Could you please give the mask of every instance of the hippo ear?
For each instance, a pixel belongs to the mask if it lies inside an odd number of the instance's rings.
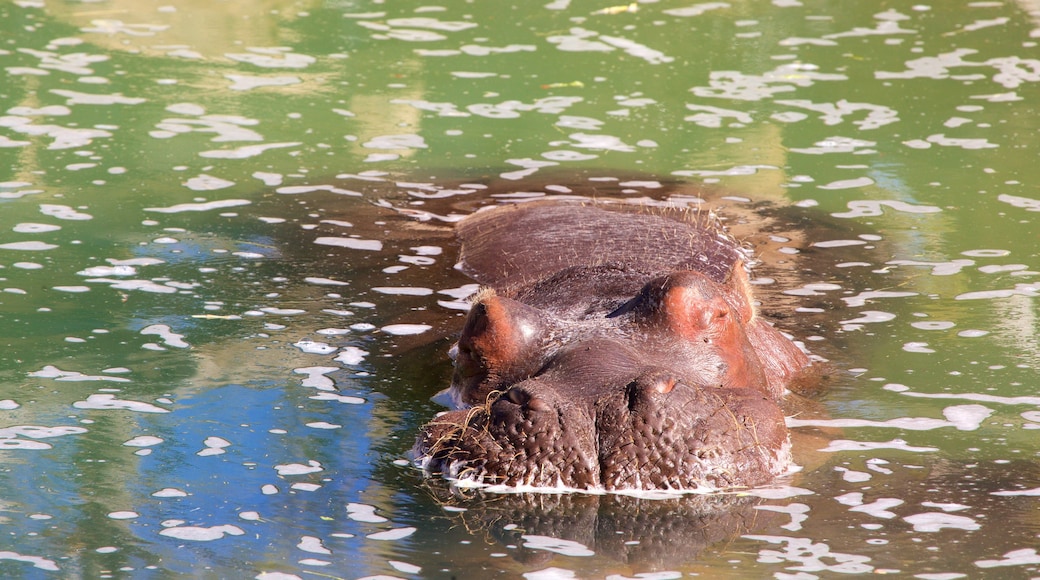
[[[757,316],[757,311],[747,268],[743,260],[736,260],[724,284],[727,291],[727,300],[740,316],[743,323],[748,324]]]
[[[639,317],[648,319],[651,324],[668,329],[673,333],[690,340],[708,340],[719,326],[734,322],[730,306],[725,298],[725,291],[705,275],[695,271],[682,271],[648,283],[636,299],[640,303],[633,308]]]
[[[692,271],[677,272],[651,282],[642,291],[639,298],[641,304],[634,308],[636,315],[653,327],[664,329],[673,337],[680,338],[690,347],[702,353],[709,353],[721,363],[717,384],[727,387],[745,387],[766,388],[766,382],[761,363],[748,338],[746,328],[755,315],[749,297],[743,293],[749,289],[743,267],[738,263],[729,279],[723,284],[716,283],[700,272]]]
[[[551,335],[552,321],[546,313],[511,299],[499,296],[493,290],[485,289],[477,295],[469,313],[460,338],[455,348],[455,371],[451,388],[453,399],[464,406],[483,403],[490,392],[510,383],[529,377],[540,369],[544,361],[546,345]]]

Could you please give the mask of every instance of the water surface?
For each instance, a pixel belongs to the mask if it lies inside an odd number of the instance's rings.
[[[0,3],[0,523],[8,539],[0,554],[4,577],[339,577],[815,578],[847,574],[887,574],[930,579],[1027,577],[1040,571],[1038,343],[1038,103],[1040,17],[1033,2],[642,2],[616,5],[565,0],[539,4],[309,1],[169,2],[16,0]],[[823,394],[790,412],[802,472],[772,487],[746,494],[655,499],[615,496],[503,494],[458,490],[424,478],[407,460],[416,429],[440,408],[429,400],[451,376],[446,353],[474,286],[456,270],[450,223],[479,206],[547,195],[595,195],[695,205],[708,198],[747,236],[758,228],[760,203],[771,204],[776,229],[751,239],[765,262],[756,272],[766,312],[833,367]]]

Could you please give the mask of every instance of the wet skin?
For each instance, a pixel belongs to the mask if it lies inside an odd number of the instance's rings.
[[[429,472],[490,484],[618,490],[725,488],[760,485],[788,470],[790,461],[788,434],[779,402],[788,384],[802,376],[810,363],[805,354],[756,313],[745,266],[746,254],[708,214],[619,210],[573,204],[526,204],[477,213],[459,224],[463,271],[489,287],[476,296],[453,354],[456,369],[448,393],[458,409],[441,415],[424,427],[415,448],[420,462]]]

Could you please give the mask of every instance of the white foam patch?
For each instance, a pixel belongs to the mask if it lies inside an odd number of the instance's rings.
[[[896,200],[858,200],[846,203],[850,211],[832,213],[832,217],[845,218],[875,217],[883,214],[883,208],[887,208],[901,212],[915,214],[928,214],[942,212],[941,208],[935,206],[915,205]]]
[[[960,254],[971,257],[1005,257],[1011,254],[1010,250],[988,248],[990,249],[986,249],[966,250]]]
[[[195,454],[199,456],[208,456],[224,454],[226,448],[232,445],[230,442],[225,439],[218,437],[212,436],[206,438],[204,442],[205,448]]]
[[[427,147],[424,139],[420,135],[412,134],[397,134],[391,135],[376,136],[361,145],[366,148],[392,150],[409,149],[421,149]]]
[[[136,268],[126,265],[119,265],[117,266],[98,266],[87,268],[77,272],[77,275],[94,277],[117,276],[132,276],[137,274]]]
[[[5,560],[9,560],[28,563],[39,569],[50,571],[59,571],[60,569],[54,561],[42,557],[23,555],[13,551],[0,551],[0,561]]]
[[[315,388],[324,391],[335,391],[335,384],[333,380],[325,375],[332,372],[339,370],[339,367],[335,367],[315,366],[316,367],[303,367],[294,369],[294,373],[307,375],[307,377],[301,381],[302,386],[306,387]]]
[[[954,300],[970,300],[1007,298],[1017,296],[1036,297],[1040,292],[1040,283],[1032,283],[1030,284],[1016,284],[1014,288],[971,292],[964,293],[956,296]]]
[[[867,427],[897,428],[906,430],[923,431],[946,427],[954,427],[960,430],[976,430],[986,418],[994,411],[981,405],[959,405],[945,408],[943,413],[947,420],[927,418],[917,418],[905,417],[882,421],[857,419],[803,420],[792,417],[787,418],[787,425],[792,428],[808,426],[830,428],[844,428]]]
[[[979,560],[975,562],[975,565],[981,568],[990,568],[1010,566],[1020,566],[1040,564],[1040,556],[1035,549],[1025,548],[1006,552],[1001,560]]]
[[[86,282],[108,284],[112,289],[133,291],[134,290],[151,293],[162,294],[169,294],[176,293],[178,289],[172,286],[164,284],[160,284],[147,280],[133,279],[135,280],[120,280],[103,277],[86,279]]]
[[[881,498],[869,504],[861,504],[851,507],[849,511],[864,513],[873,517],[884,519],[893,519],[897,514],[888,510],[890,508],[902,505],[905,501],[894,498]]]
[[[403,539],[410,536],[418,530],[413,527],[401,527],[388,530],[367,535],[366,537],[371,540],[390,541]]]
[[[246,47],[247,53],[226,53],[224,56],[232,60],[251,64],[265,68],[285,68],[302,69],[316,62],[316,58],[306,55],[291,52],[289,48],[277,47]]]
[[[972,507],[967,505],[954,503],[921,502],[921,505],[925,507],[933,507],[941,510],[945,512],[949,512],[962,511],[966,509],[970,509]]]
[[[341,247],[349,249],[373,251],[381,251],[383,246],[381,241],[375,240],[368,240],[356,238],[326,237],[320,237],[315,240],[315,244]]]
[[[144,211],[168,214],[187,212],[198,212],[242,206],[251,204],[251,201],[243,199],[229,199],[208,202],[190,203],[179,204],[167,207],[156,207],[144,208]]]
[[[43,233],[61,230],[61,226],[50,224],[44,224],[28,222],[24,222],[15,225],[12,230],[17,233]]]
[[[232,82],[228,89],[238,91],[244,91],[264,87],[275,87],[295,85],[301,83],[303,80],[296,76],[277,76],[273,77],[229,74],[225,74],[224,77]]]
[[[38,439],[51,438],[86,433],[87,429],[81,427],[71,426],[48,427],[31,425],[25,425],[23,426],[13,426],[4,428],[0,428],[0,439],[9,439],[19,437],[27,437],[33,439]]]
[[[395,335],[413,335],[420,334],[432,329],[432,326],[424,324],[391,324],[381,328],[382,331],[388,334]]]
[[[890,449],[922,453],[940,451],[935,447],[912,446],[902,439],[894,439],[886,442],[871,442],[847,440],[834,440],[826,447],[819,450],[823,452],[864,451],[883,449]]]
[[[811,243],[812,247],[827,248],[835,248],[866,245],[868,242],[861,240],[854,240],[839,239],[835,240],[831,240]]]
[[[306,552],[327,555],[331,555],[332,551],[325,547],[321,539],[314,536],[302,536],[296,547],[301,550]]]
[[[19,408],[21,406],[13,400],[9,399],[5,399],[0,401],[0,410],[14,410]]]
[[[902,348],[905,352],[924,354],[928,354],[937,352],[934,349],[928,348],[928,343],[924,342],[913,341],[905,343]]]
[[[791,486],[776,486],[770,487],[754,488],[740,492],[745,495],[766,499],[787,499],[800,496],[809,495],[814,495],[815,492],[807,489]]]
[[[914,266],[932,267],[932,275],[939,276],[946,276],[960,273],[964,268],[974,265],[976,261],[968,259],[955,259],[947,262],[935,262],[911,260],[892,260],[885,263],[889,265]]]
[[[244,530],[236,526],[227,524],[208,527],[186,526],[169,527],[160,531],[159,534],[165,536],[188,541],[212,541],[221,539],[227,535],[238,536],[245,534]]]
[[[389,560],[388,563],[391,567],[400,572],[407,574],[418,575],[421,571],[423,569],[419,566],[404,562],[392,560]]]
[[[850,189],[864,187],[875,184],[874,180],[868,177],[861,177],[847,180],[840,180],[817,186],[819,189],[830,190],[835,190]],[[835,216],[838,217],[845,217],[843,216]]]
[[[160,337],[166,345],[176,348],[189,348],[191,345],[183,340],[184,335],[174,333],[169,326],[160,324],[154,324],[146,327],[139,332],[143,335],[156,335]]]
[[[36,378],[47,378],[65,382],[94,381],[122,382],[120,383],[132,382],[128,379],[123,377],[116,377],[100,375],[88,375],[75,371],[64,371],[52,365],[47,365],[41,370],[28,373],[28,376]]]
[[[94,105],[110,105],[114,104],[133,105],[144,103],[147,99],[141,98],[124,96],[120,93],[108,94],[103,94],[85,93],[76,91],[60,89],[53,89],[49,92],[67,98],[66,105],[77,105],[81,104]]]
[[[332,360],[334,360],[345,365],[352,366],[360,364],[370,353],[369,352],[354,346],[349,346],[341,349],[340,353]]]
[[[427,296],[433,294],[433,290],[428,288],[416,287],[373,287],[372,290],[381,294],[396,295],[419,296]]]
[[[259,179],[267,186],[274,187],[282,184],[284,180],[284,176],[282,174],[258,171],[252,174],[252,177]]]
[[[315,277],[307,277],[303,280],[308,283],[317,285],[336,286],[348,286],[350,283],[327,278]]]
[[[850,492],[833,498],[843,505],[854,506],[858,506],[863,504],[863,492]]]
[[[347,517],[355,521],[369,523],[379,523],[388,522],[387,518],[382,517],[375,514],[376,507],[370,505],[357,503],[347,503]]]
[[[354,196],[359,197],[364,195],[360,192],[338,188],[331,185],[320,184],[318,185],[287,186],[276,189],[276,192],[280,194],[287,194],[291,195],[315,192],[316,191],[327,191],[341,195]]]
[[[135,266],[146,266],[163,264],[165,261],[157,258],[144,257],[140,258],[120,259],[107,258],[106,261],[116,267]]]
[[[688,7],[663,10],[662,12],[665,14],[678,17],[692,17],[699,16],[709,11],[728,8],[732,5],[726,2],[705,2],[703,3],[698,3]]]
[[[801,523],[808,519],[808,515],[810,508],[808,505],[800,503],[791,503],[787,505],[763,505],[755,506],[755,509],[786,514],[791,517],[791,522],[779,527],[792,531],[798,531],[802,529]]]
[[[6,250],[27,251],[46,251],[60,247],[58,245],[35,241],[26,241],[24,242],[15,242],[0,244],[0,249]]]
[[[30,441],[12,438],[0,438],[0,450],[13,450],[17,449],[22,450],[48,450],[53,448],[53,446],[49,444],[36,441]]]
[[[282,143],[274,143],[244,146],[233,149],[210,150],[199,153],[199,157],[219,159],[244,159],[258,156],[267,151],[273,149],[296,147],[303,143],[297,142],[284,142]]]
[[[139,513],[131,511],[115,511],[109,513],[108,516],[110,519],[121,520],[125,520],[134,519],[140,517]]]
[[[316,422],[306,423],[305,425],[310,428],[318,429],[333,430],[342,428],[342,425],[325,422],[321,421],[322,422]]]
[[[57,219],[75,221],[83,221],[93,219],[92,215],[84,213],[65,205],[49,204],[40,204],[40,213]]]
[[[866,324],[886,322],[896,318],[896,314],[882,311],[862,311],[860,317],[852,319],[840,321],[840,324],[844,325],[859,324]]]
[[[164,439],[159,437],[143,435],[135,437],[123,443],[124,446],[137,447],[150,447],[164,442]]]
[[[306,354],[330,354],[337,351],[337,347],[331,346],[327,343],[315,341],[311,339],[305,338],[293,344],[296,347]]]
[[[869,574],[875,569],[868,564],[870,557],[837,552],[833,552],[825,542],[817,542],[810,538],[767,535],[746,535],[742,538],[781,545],[781,549],[760,549],[757,562],[768,564],[799,564],[795,569],[817,572],[830,572],[844,574]]]
[[[868,301],[885,298],[900,298],[916,296],[919,294],[915,292],[889,291],[864,291],[855,296],[841,298],[849,307],[854,308],[866,305]]]
[[[122,400],[118,399],[112,394],[94,394],[89,396],[85,401],[78,401],[73,403],[73,407],[79,409],[102,410],[127,410],[135,412],[150,413],[168,413],[169,410],[150,404],[136,401]]]
[[[326,401],[335,401],[341,403],[358,405],[366,403],[365,399],[359,397],[353,396],[338,395],[333,393],[326,392],[322,392],[308,398],[313,400]]]
[[[182,490],[174,488],[164,488],[152,493],[152,497],[161,498],[177,498],[186,497],[189,495]]]
[[[1036,488],[1021,490],[1010,490],[991,492],[991,495],[1008,497],[1019,496],[1040,497],[1040,487]]]
[[[947,330],[954,327],[955,323],[947,321],[920,321],[911,323],[911,327],[922,330]]]
[[[911,524],[916,532],[938,532],[945,528],[961,529],[967,531],[972,531],[980,529],[981,525],[977,523],[974,519],[964,516],[955,515],[946,513],[926,512],[927,513],[916,514],[904,517],[903,520]]]
[[[319,461],[309,459],[306,465],[297,463],[276,465],[275,469],[278,474],[284,476],[301,475],[320,472],[325,470]]]
[[[201,174],[187,180],[183,185],[189,189],[196,191],[212,191],[227,188],[235,185],[235,182],[219,178],[205,174]]]
[[[595,552],[591,550],[579,542],[538,535],[523,535],[524,547],[537,550],[541,550],[568,556],[585,557],[595,556]]]
[[[854,483],[858,483],[871,480],[872,479],[872,475],[868,473],[849,469],[840,466],[835,468],[835,471],[842,472],[842,479],[847,482]]]
[[[920,398],[969,400],[979,402],[1012,405],[1040,405],[1040,396],[1030,396],[1008,397],[993,395],[973,393],[924,393],[912,391],[909,387],[896,383],[885,384],[883,388],[907,396]]]
[[[264,313],[283,316],[292,316],[306,313],[306,310],[302,309],[294,309],[270,307],[264,307],[259,310]]]

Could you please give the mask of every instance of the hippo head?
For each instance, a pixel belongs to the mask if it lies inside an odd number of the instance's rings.
[[[788,436],[776,389],[760,363],[747,329],[758,322],[747,292],[735,284],[720,284],[693,270],[657,277],[610,303],[588,308],[579,316],[560,317],[551,310],[486,291],[477,296],[454,351],[455,373],[450,393],[460,410],[444,413],[424,427],[415,448],[426,471],[488,484],[614,490],[723,488],[761,484],[786,471],[789,464]]]
[[[786,470],[789,463],[788,436],[782,413],[776,402],[761,391],[699,384],[668,369],[660,357],[648,356],[615,339],[595,339],[564,347],[549,357],[538,373],[490,395],[483,405],[444,413],[423,428],[417,447],[420,462],[427,471],[485,484],[613,490],[726,488],[762,484]]]
[[[447,393],[453,406],[462,408],[485,403],[488,395],[538,374],[560,348],[592,338],[607,336],[631,345],[643,358],[667,355],[661,364],[694,384],[761,389],[778,399],[783,393],[782,377],[767,375],[756,351],[764,346],[771,355],[768,343],[773,336],[781,342],[789,342],[756,315],[743,263],[738,262],[724,283],[718,283],[698,271],[680,271],[645,281],[609,264],[600,267],[567,269],[511,299],[487,288],[475,297],[459,340],[450,352],[456,367]],[[581,305],[560,312],[558,303]],[[801,356],[796,348],[783,356]],[[605,353],[599,358],[602,365],[609,355]],[[582,296],[596,297],[582,303]],[[560,295],[564,288],[573,295]]]

